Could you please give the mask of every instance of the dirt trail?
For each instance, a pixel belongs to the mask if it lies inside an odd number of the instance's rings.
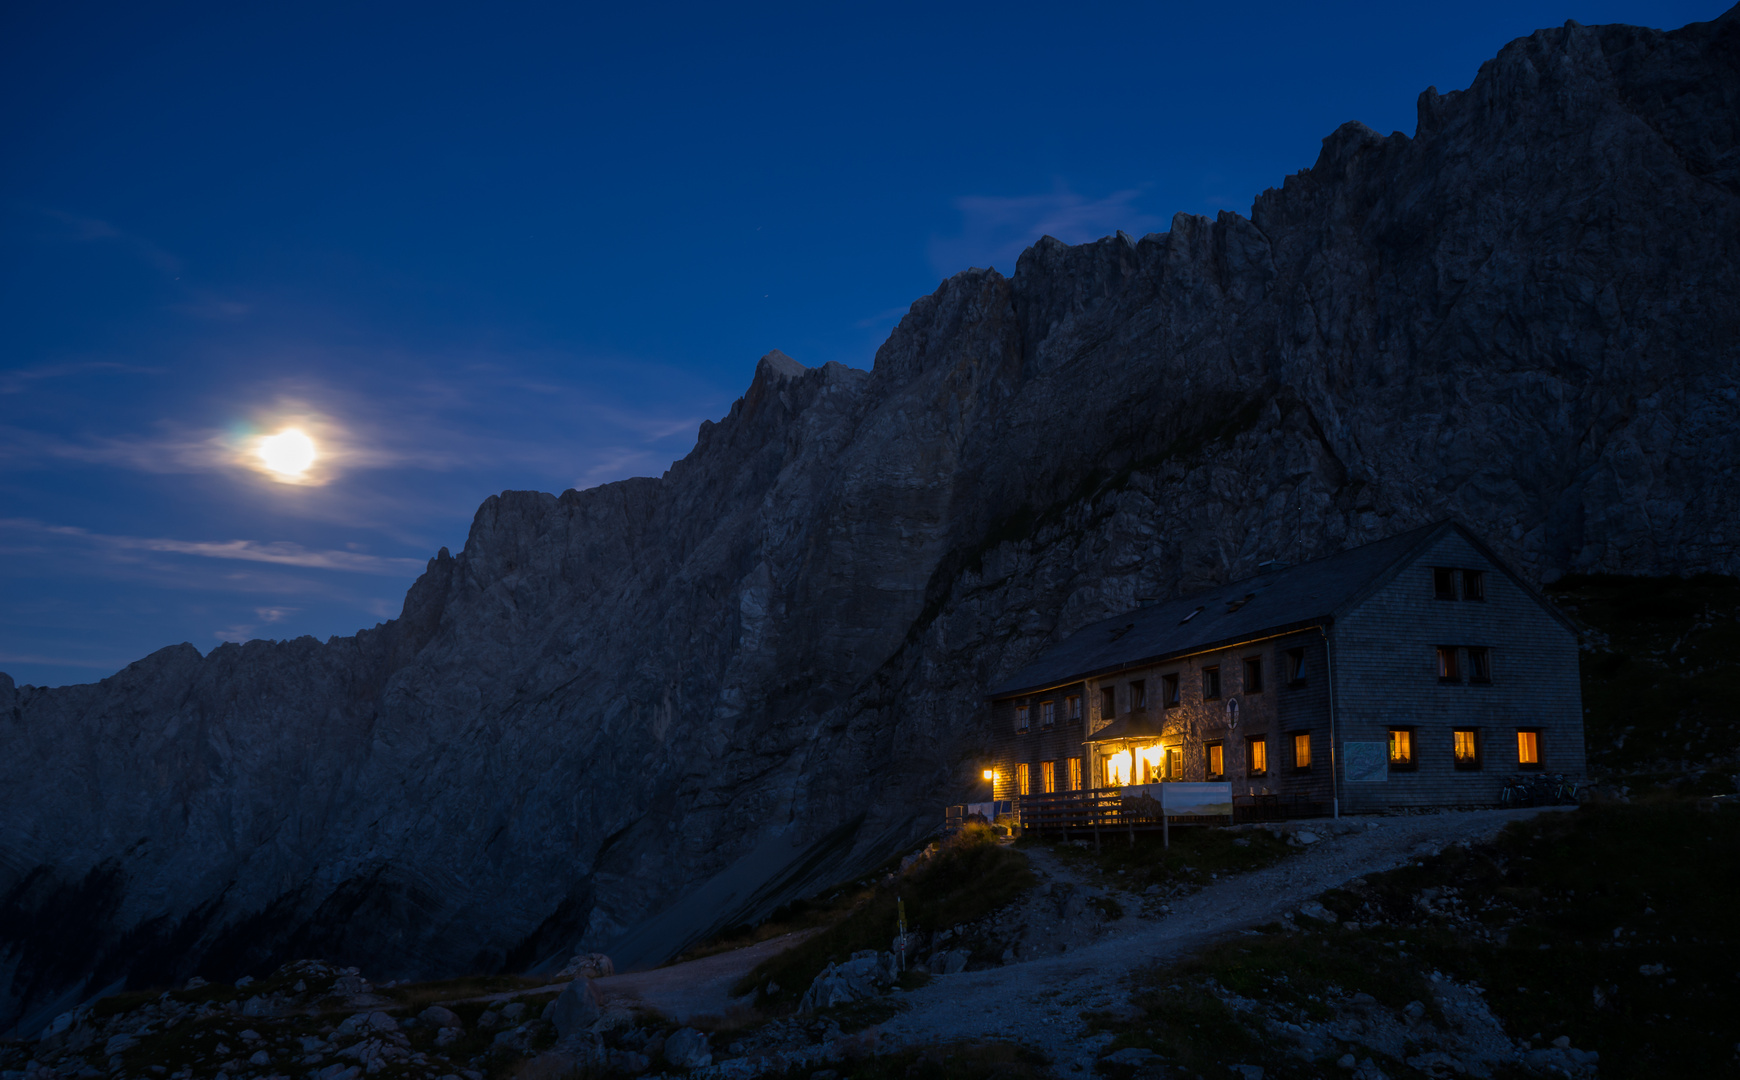
[[[1004,1038],[1026,1043],[1046,1053],[1060,1073],[1091,1072],[1098,1043],[1080,1038],[1077,1014],[1128,1002],[1124,979],[1137,968],[1179,958],[1241,930],[1273,921],[1316,894],[1360,876],[1389,869],[1458,841],[1474,842],[1495,834],[1505,825],[1551,809],[1473,811],[1375,819],[1378,826],[1326,839],[1272,867],[1223,880],[1192,895],[1171,901],[1172,914],[1158,921],[1130,914],[1108,928],[1103,940],[1065,954],[991,969],[935,978],[928,987],[904,995],[910,1009],[883,1025],[883,1038],[901,1043],[970,1038]],[[1060,863],[1042,854],[1034,863],[1042,881],[1074,879]]]
[[[694,1016],[723,1014],[734,1005],[744,1005],[744,1000],[731,998],[730,990],[737,980],[762,961],[803,941],[822,929],[816,928],[790,933],[747,947],[665,967],[598,978],[593,984],[604,1004],[646,1005],[677,1021],[685,1021]]]

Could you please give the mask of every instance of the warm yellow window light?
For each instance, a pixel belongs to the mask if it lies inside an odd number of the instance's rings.
[[[995,770],[989,769],[983,770],[983,778],[988,781],[994,780],[996,776]]]
[[[1127,749],[1109,756],[1106,760],[1107,779],[1110,786],[1124,786],[1131,783],[1133,760],[1133,754]]]
[[[1517,736],[1518,740],[1518,758],[1519,764],[1528,765],[1537,765],[1541,763],[1538,733],[1531,731],[1519,731]]]
[[[1155,782],[1161,779],[1163,775],[1162,763],[1165,752],[1163,747],[1158,744],[1139,748],[1134,752],[1140,764],[1139,775],[1140,782],[1146,783]]]

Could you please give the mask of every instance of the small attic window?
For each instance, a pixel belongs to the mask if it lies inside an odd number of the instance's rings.
[[[1111,640],[1115,641],[1119,639],[1128,632],[1133,629],[1134,624],[1132,623],[1111,631]]]
[[[1180,620],[1180,625],[1187,623],[1205,610],[1205,606],[1199,605],[1195,609]]]
[[[1237,611],[1255,599],[1255,594],[1248,594],[1241,599],[1231,600],[1227,601],[1227,612],[1232,613]]]

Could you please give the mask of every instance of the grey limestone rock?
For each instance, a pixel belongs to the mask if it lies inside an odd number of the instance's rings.
[[[1257,197],[1249,214],[1177,215],[1166,232],[1069,246],[1045,237],[1005,273],[968,269],[914,303],[865,371],[765,356],[741,400],[663,475],[556,494],[507,491],[482,503],[461,553],[438,552],[392,621],[349,637],[163,648],[97,684],[0,688],[0,1030],[35,1031],[122,974],[145,986],[321,954],[395,978],[484,970],[555,970],[575,952],[607,951],[627,970],[819,886],[869,871],[923,831],[975,778],[960,768],[988,738],[980,691],[1071,630],[1149,597],[1166,597],[1455,515],[1537,582],[1573,572],[1740,572],[1740,301],[1740,15],[1672,31],[1569,24],[1510,42],[1463,91],[1421,94],[1414,136],[1346,124],[1324,140],[1317,162]],[[657,935],[629,931],[696,895]]]
[[[694,1069],[711,1065],[713,1059],[706,1035],[694,1029],[685,1027],[674,1032],[666,1038],[663,1047],[663,1055],[668,1063],[681,1069]]]

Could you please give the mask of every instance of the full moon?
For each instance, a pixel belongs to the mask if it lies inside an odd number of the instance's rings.
[[[318,456],[312,439],[299,429],[291,428],[262,439],[258,448],[259,458],[267,470],[282,477],[292,479],[302,476],[312,465]]]

